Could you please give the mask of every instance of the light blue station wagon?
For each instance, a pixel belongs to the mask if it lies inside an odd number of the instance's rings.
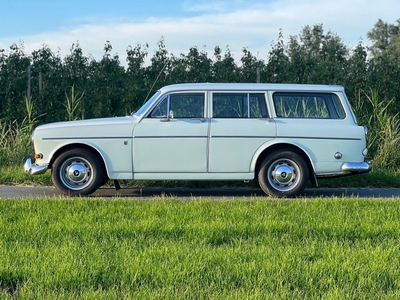
[[[292,197],[302,193],[309,181],[317,187],[317,178],[366,173],[372,168],[366,160],[366,127],[359,126],[342,86],[277,84],[202,83],[172,85],[161,88],[136,112],[129,116],[55,123],[38,126],[32,135],[35,150],[34,161],[27,159],[24,168],[30,175],[41,174],[51,168],[53,184],[66,195],[89,195],[109,180],[255,180],[266,194],[278,197]]]

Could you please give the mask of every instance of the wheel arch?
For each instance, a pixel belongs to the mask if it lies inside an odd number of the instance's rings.
[[[91,153],[97,157],[102,167],[103,174],[105,174],[109,177],[108,172],[107,165],[103,156],[99,150],[92,146],[87,144],[81,143],[74,143],[72,144],[68,144],[61,147],[55,151],[49,163],[49,168],[51,168],[52,169],[54,162],[60,154],[66,151],[73,149],[78,149],[76,148],[84,149],[91,152]]]
[[[296,153],[302,157],[307,165],[309,169],[309,178],[314,186],[317,186],[317,181],[312,160],[310,156],[301,146],[286,142],[276,143],[264,148],[257,156],[253,163],[254,175],[256,179],[261,165],[265,158],[273,152],[277,150],[284,151],[291,151]]]

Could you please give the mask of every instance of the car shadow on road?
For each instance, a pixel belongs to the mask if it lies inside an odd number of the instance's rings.
[[[189,199],[193,197],[200,198],[212,198],[218,199],[238,197],[254,197],[274,199],[264,194],[261,189],[244,187],[236,188],[177,188],[155,187],[127,187],[117,190],[113,187],[102,187],[92,194],[92,197],[101,197],[108,198],[123,197],[137,199],[143,199],[155,197],[164,198],[168,198]],[[394,199],[400,198],[400,189],[396,188],[383,188],[379,189],[373,188],[307,188],[300,196],[294,199],[301,199],[305,198],[309,199],[333,197],[368,198],[379,198]],[[0,198],[48,197],[66,197],[53,186],[0,186]]]
[[[122,188],[118,190],[111,187],[99,188],[92,196],[95,197],[133,197],[138,198],[161,197],[181,198],[200,197],[215,197],[219,198],[230,197],[269,197],[261,189],[251,188],[174,188],[152,187],[130,188]],[[342,197],[363,198],[391,198],[400,197],[400,189],[380,189],[358,188],[311,188],[306,190],[296,198]]]

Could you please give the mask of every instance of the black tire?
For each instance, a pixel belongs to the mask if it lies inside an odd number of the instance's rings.
[[[108,184],[109,179],[108,175],[105,173],[103,177],[103,179],[100,185],[100,186],[104,186],[107,182]]]
[[[89,195],[96,191],[101,186],[104,177],[103,173],[103,169],[99,160],[98,157],[88,150],[77,148],[78,149],[73,149],[63,152],[54,162],[52,169],[52,179],[55,186],[57,188],[64,194],[74,196],[85,195]]]
[[[282,151],[278,150],[273,152],[267,157],[266,157],[262,163],[258,173],[258,181],[261,188],[266,194],[276,197],[293,197],[303,192],[309,179],[309,170],[307,165],[303,158],[298,154],[289,150],[284,150]]]

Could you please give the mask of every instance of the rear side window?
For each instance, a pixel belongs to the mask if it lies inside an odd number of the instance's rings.
[[[273,94],[273,100],[277,117],[286,118],[294,118],[337,119],[341,119],[345,118],[345,112],[337,95],[332,93],[306,93],[284,92],[277,92]]]
[[[267,108],[266,107],[265,94],[261,93],[213,93],[213,118],[267,118],[268,116]]]

